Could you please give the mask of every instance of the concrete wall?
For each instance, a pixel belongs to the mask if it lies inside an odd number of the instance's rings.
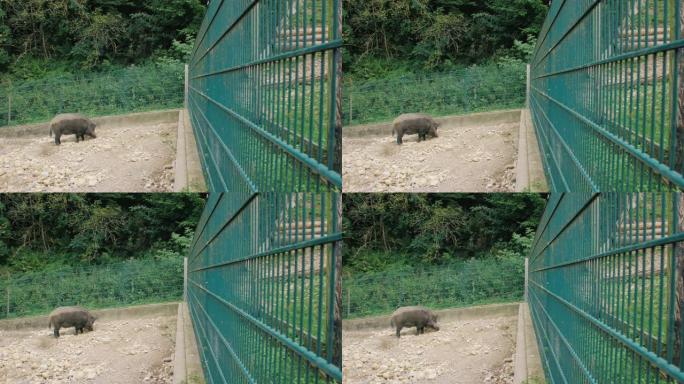
[[[454,115],[450,116],[436,117],[435,120],[440,123],[447,126],[442,129],[449,129],[452,127],[459,127],[482,126],[497,124],[518,123],[520,120],[520,109],[509,110],[479,113],[464,115]],[[343,137],[383,136],[392,136],[392,122],[381,122],[372,124],[344,127],[343,132]]]
[[[178,115],[178,128],[177,137],[175,169],[174,192],[188,191],[189,192],[206,192],[207,188],[203,173],[198,149],[187,109],[182,109]]]
[[[516,167],[516,192],[521,192],[525,191],[534,192],[548,192],[549,190],[545,177],[539,146],[532,121],[529,109],[522,109],[520,116],[520,121],[518,151],[518,157]]]
[[[170,123],[178,121],[179,111],[177,108],[172,110],[167,110],[137,113],[131,114],[94,117],[92,119],[99,127],[116,128],[120,127],[151,124],[158,123]],[[44,136],[49,136],[49,122],[43,122],[34,124],[6,127],[0,128],[0,136],[5,137]]]
[[[506,303],[504,304],[496,304],[439,310],[435,310],[440,320],[463,320],[478,319],[505,316],[515,316],[518,312],[519,303]],[[390,323],[391,315],[385,315],[383,316],[368,317],[357,319],[343,320],[343,330],[374,329],[391,328]]]
[[[135,318],[151,316],[171,316],[177,313],[178,302],[165,303],[135,306],[95,310],[89,311],[100,320],[112,320],[130,318],[135,317]],[[26,317],[14,319],[0,320],[0,330],[14,330],[27,328],[36,329],[47,329],[49,321],[47,314],[42,316]]]

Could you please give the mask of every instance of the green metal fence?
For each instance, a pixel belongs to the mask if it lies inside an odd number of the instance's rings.
[[[553,191],[660,191],[684,189],[684,31],[684,3],[679,0],[557,0],[552,3],[531,62],[531,85],[529,95],[529,105],[542,154],[547,179]]]
[[[102,308],[180,300],[183,292],[183,258],[166,258],[161,260],[139,259],[99,266],[73,269],[65,267],[60,270],[25,273],[0,273],[0,318],[46,314],[59,306],[79,305],[90,308]]]
[[[341,240],[341,195],[334,193],[306,194],[255,194],[226,193],[211,195],[199,223],[191,249],[188,266],[188,302],[206,378],[211,383],[341,383],[341,289],[339,248]]]
[[[681,317],[684,306],[684,194],[666,193],[610,194],[552,194],[538,229],[529,264],[529,303],[547,379],[553,383],[684,383],[684,355],[682,348],[683,327]]]
[[[442,115],[462,114],[523,107],[525,103],[525,65],[497,65],[475,66],[457,71],[406,76],[401,78],[369,80],[362,83],[346,80],[344,86],[343,99],[344,124],[348,126],[392,120],[402,113],[429,113],[437,116]]]
[[[379,272],[348,275],[344,277],[343,295],[343,312],[345,319],[350,318],[392,313],[399,306],[422,305],[432,308],[448,308],[502,302],[520,301],[523,296],[524,280],[524,262],[522,258],[510,259],[486,258],[488,259],[474,259],[449,265],[432,266],[419,269],[412,268],[400,271]]]
[[[59,78],[55,78],[6,82],[0,85],[0,126],[4,126],[49,121],[58,113],[81,113],[90,116],[112,115],[182,107],[184,94],[183,85],[183,66],[179,64],[147,65],[100,73],[65,75]]]
[[[210,191],[246,192],[263,191],[312,191],[339,190],[341,186],[341,118],[338,104],[341,100],[339,82],[341,75],[341,0],[245,0],[231,1],[217,0],[211,2],[197,38],[189,68],[189,87],[188,106]]]

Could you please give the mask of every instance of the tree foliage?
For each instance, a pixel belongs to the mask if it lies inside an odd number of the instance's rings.
[[[67,61],[83,68],[90,68],[113,63],[126,64],[135,63],[172,48],[174,43],[188,43],[194,39],[205,11],[204,1],[199,0],[0,0],[0,72],[14,65],[21,65],[24,61],[39,60],[45,61],[57,59]]]
[[[514,47],[514,41],[527,42],[538,35],[548,8],[548,0],[345,0],[343,8],[344,16],[344,37],[347,54],[345,58],[352,68],[356,62],[371,57],[382,57],[390,59],[405,59],[421,63],[426,67],[441,67],[459,63],[479,62],[504,53]]]
[[[350,265],[365,264],[369,267],[393,262],[408,254],[412,260],[424,264],[442,264],[487,254],[498,248],[505,248],[502,252],[522,252],[529,247],[532,234],[539,222],[545,205],[545,197],[537,194],[345,194],[343,221],[345,236],[345,264]]]
[[[8,266],[13,269],[25,271],[39,269],[53,263],[78,264],[96,264],[134,257],[149,256],[151,250],[164,251],[178,251],[186,247],[199,218],[204,204],[202,196],[195,194],[0,194],[0,266]]]

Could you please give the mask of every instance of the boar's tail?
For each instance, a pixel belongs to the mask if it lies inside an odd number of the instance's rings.
[[[50,126],[49,131],[49,136],[52,137],[53,132],[52,127],[53,126]]]
[[[396,131],[394,127],[393,128],[392,130],[393,136],[396,136]]]
[[[49,318],[49,323],[48,327],[51,328],[52,328],[52,317]]]

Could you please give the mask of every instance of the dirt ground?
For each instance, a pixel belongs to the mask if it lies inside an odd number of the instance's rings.
[[[457,321],[439,321],[440,331],[427,330],[421,335],[415,335],[415,328],[402,330],[402,337],[397,339],[392,329],[343,331],[343,372],[344,384],[404,384],[414,383],[437,384],[513,384],[513,361],[517,316],[488,319]]]
[[[36,330],[0,331],[0,384],[17,384],[87,383],[100,384],[157,383],[172,383],[172,375],[176,316],[103,321],[96,321],[94,331],[76,335],[73,328],[60,330],[60,339],[54,338],[50,329]]]
[[[0,137],[0,192],[157,192],[172,191],[173,187],[176,133],[177,123],[163,123],[124,127],[98,127],[96,131],[97,139],[86,138],[85,142],[76,143],[75,135],[62,136],[60,146],[56,146],[47,129],[44,136],[31,136],[12,138]]]
[[[517,155],[518,123],[489,126],[475,127],[460,127],[445,125],[438,130],[439,137],[418,143],[418,135],[404,136],[403,145],[397,145],[395,137],[389,136],[349,137],[343,138],[343,191],[348,192],[509,192],[515,190],[515,163]]]

